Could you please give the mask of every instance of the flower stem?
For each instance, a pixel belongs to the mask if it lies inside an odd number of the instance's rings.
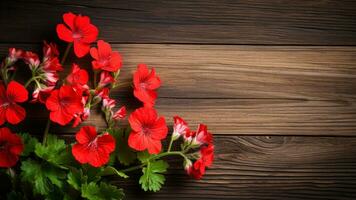
[[[150,162],[152,160],[158,159],[166,156],[177,155],[181,156],[185,159],[188,159],[185,154],[179,151],[172,151],[170,152],[166,152],[153,156],[149,159],[147,163],[143,163],[143,164],[135,166],[122,170],[119,171],[126,173],[127,172],[128,172],[140,169],[145,166],[146,166],[148,162]]]
[[[48,132],[49,134],[50,125],[51,123],[50,118],[48,118],[45,130],[43,135],[43,139],[42,143],[45,144],[46,144],[47,140]]]
[[[170,152],[172,147],[173,142],[174,142],[173,138],[173,134],[172,133],[170,140],[170,141],[167,152]]]
[[[68,43],[68,44],[64,53],[61,61],[61,65],[63,65],[66,59],[73,44],[74,43]]]
[[[49,117],[47,121],[47,122],[43,136],[43,140],[42,143],[45,144],[46,144],[47,140],[47,135],[48,137],[51,121]],[[73,44],[74,43],[68,43],[68,44],[62,58],[61,63],[63,65],[66,59],[71,48]]]

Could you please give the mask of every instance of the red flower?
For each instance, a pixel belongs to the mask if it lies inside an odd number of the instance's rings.
[[[24,53],[21,49],[9,48],[9,53],[7,59],[8,65],[10,65],[14,63],[19,59],[21,59]]]
[[[38,88],[36,88],[32,94],[33,99],[31,101],[32,103],[37,102],[39,102],[45,104],[47,100],[48,97],[50,96],[51,92],[54,88],[54,86],[50,86],[42,89]]]
[[[121,108],[114,113],[113,118],[115,120],[117,120],[125,118],[126,114],[126,108],[127,107],[123,106]]]
[[[147,149],[150,154],[158,154],[161,150],[161,140],[165,138],[167,134],[168,130],[164,117],[158,117],[155,109],[148,107],[143,107],[138,109],[137,109],[130,115],[129,120],[130,125],[132,129],[128,139],[128,143],[130,147],[136,150],[141,151]]]
[[[70,12],[63,15],[63,19],[66,25],[62,24],[58,24],[56,30],[57,28],[57,33],[59,38],[67,42],[74,42],[74,51],[77,57],[83,57],[89,52],[90,48],[90,43],[96,41],[98,34],[98,30],[95,26],[90,23],[90,18],[86,16],[76,15]]]
[[[49,43],[49,44],[45,41],[44,40],[43,53],[43,61],[42,63],[43,67],[42,67],[45,72],[51,72],[55,73],[55,72],[63,70],[62,66],[59,61],[58,56],[59,56],[59,52],[55,43]]]
[[[82,86],[86,85],[89,79],[88,72],[86,70],[82,69],[76,64],[73,63],[72,67],[72,71],[71,72],[67,77],[66,79],[69,84],[74,85],[78,85]]]
[[[40,64],[40,60],[37,54],[29,51],[25,51],[27,52],[23,53],[23,57],[22,55],[24,61],[28,66],[29,64],[30,69],[32,70],[37,68]]]
[[[212,165],[214,158],[214,145],[211,144],[207,146],[203,146],[200,150],[201,158],[194,162],[195,163],[191,165],[186,168],[186,170],[188,174],[189,175],[196,179],[201,179],[204,174],[205,174],[206,167],[210,167]]]
[[[99,69],[111,72],[115,72],[119,70],[120,69],[122,65],[122,61],[121,56],[118,52],[114,51],[114,53],[111,48],[110,44],[102,40],[98,40],[97,44],[98,48],[94,47],[90,49],[90,55],[95,59],[92,63],[93,69],[97,70]]]
[[[83,164],[88,163],[94,167],[100,167],[106,164],[109,160],[110,153],[112,153],[115,149],[115,140],[112,136],[107,133],[98,136],[94,126],[83,126],[76,134],[76,139],[78,143],[74,144],[72,148],[72,153],[75,159],[79,162]]]
[[[115,80],[112,76],[111,73],[110,73],[106,71],[102,71],[100,75],[100,80],[98,84],[98,87],[101,88],[105,87],[110,84],[114,82],[115,82]]]
[[[192,141],[193,146],[194,145],[211,144],[213,139],[213,137],[211,133],[207,131],[207,126],[203,124],[199,124],[198,129],[196,132],[189,132],[185,135],[185,139],[189,140],[187,141]]]
[[[5,87],[1,82],[0,85],[0,125],[4,124],[5,122],[6,121],[12,124],[17,124],[22,121],[25,117],[26,113],[25,109],[15,103],[19,103],[24,102],[28,99],[28,93],[24,86],[23,86],[15,81],[11,81],[8,85],[6,90],[5,91]]]
[[[180,117],[178,116],[174,116],[174,120],[173,133],[173,138],[176,139],[180,137],[182,135],[186,135],[190,133],[190,130],[187,123]]]
[[[52,91],[46,102],[46,105],[47,109],[51,111],[50,114],[50,118],[52,121],[57,123],[61,125],[65,125],[69,123],[73,118],[76,113],[80,113],[84,111],[83,110],[82,98],[81,94],[77,92],[70,86],[65,85],[58,89]]]
[[[17,162],[19,158],[19,156],[22,152],[24,148],[21,137],[15,134],[11,133],[11,132],[8,128],[4,127],[0,129],[0,167],[4,167],[6,168],[13,167]]]
[[[155,90],[160,87],[161,82],[159,77],[157,76],[156,75],[155,70],[153,67],[150,73],[148,69],[146,64],[139,64],[137,70],[134,74],[133,78],[134,88],[134,96],[138,99],[146,105],[144,106],[149,106],[149,107],[153,106],[157,97],[157,94]]]

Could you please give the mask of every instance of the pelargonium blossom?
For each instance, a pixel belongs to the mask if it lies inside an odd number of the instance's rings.
[[[19,159],[20,154],[24,151],[24,146],[21,137],[11,132],[9,128],[3,127],[4,128],[0,128],[0,167],[4,167],[7,168],[12,167],[16,164]]]
[[[59,38],[67,42],[74,42],[74,52],[76,56],[80,58],[84,56],[89,52],[91,43],[96,41],[98,35],[98,31],[97,27],[90,23],[90,17],[80,15],[76,15],[70,12],[63,14],[63,19],[65,24],[58,24],[56,29]]]

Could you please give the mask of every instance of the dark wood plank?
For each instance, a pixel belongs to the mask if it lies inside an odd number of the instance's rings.
[[[127,199],[220,199],[265,199],[274,200],[279,199],[283,200],[298,199],[346,199],[350,200],[356,198],[356,138],[308,137],[293,137],[273,136],[257,137],[245,136],[241,137],[233,136],[215,136],[216,150],[216,159],[213,167],[207,171],[207,175],[200,181],[189,179],[181,167],[181,159],[172,159],[170,163],[172,167],[167,178],[167,183],[159,193],[145,193],[140,190],[136,180],[126,180],[118,179],[114,181],[118,186],[122,186],[126,191]]]
[[[310,1],[306,0],[298,1],[275,0],[271,1],[256,0],[240,1],[228,0],[224,1],[206,0],[190,1],[186,0],[172,1],[148,1],[144,0],[124,1],[109,0],[81,1],[55,0],[57,1],[33,0],[10,1],[1,1],[0,12],[0,26],[10,34],[0,34],[0,42],[35,42],[41,41],[45,38],[53,38],[55,34],[55,25],[61,21],[61,14],[68,11],[80,13],[91,16],[92,20],[100,29],[100,37],[113,42],[128,43],[192,43],[237,44],[302,44],[325,45],[356,45],[356,2],[345,0]]]
[[[124,56],[124,66],[122,70],[122,81],[130,81],[133,71],[138,63],[143,62],[156,67],[163,81],[163,85],[159,92],[159,98],[157,105],[159,112],[170,119],[174,115],[179,114],[194,124],[201,122],[208,124],[213,132],[220,134],[240,134],[337,135],[356,135],[356,47],[297,47],[289,46],[277,47],[214,45],[132,45],[114,45]],[[123,104],[127,104],[131,110],[139,105],[132,97],[132,89],[127,87],[113,92],[113,97]],[[46,113],[39,113],[38,109],[32,108],[29,112],[30,118],[25,122],[32,131],[40,132]],[[94,114],[87,123],[95,124],[102,130],[105,125],[100,115]],[[16,47],[33,48],[40,45],[20,45]],[[60,128],[55,130],[65,133],[72,130]],[[7,45],[1,45],[1,54],[5,53]],[[89,60],[80,63],[84,66],[90,67]]]

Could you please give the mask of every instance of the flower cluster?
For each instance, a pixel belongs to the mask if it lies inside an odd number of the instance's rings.
[[[118,106],[119,101],[110,96],[110,92],[116,88],[127,85],[119,81],[119,75],[123,64],[121,54],[113,49],[109,43],[98,38],[99,29],[92,24],[89,17],[66,12],[63,16],[64,24],[58,24],[56,29],[59,39],[69,44],[60,59],[60,51],[55,43],[43,42],[42,59],[34,52],[11,48],[0,66],[0,126],[9,124],[16,125],[26,119],[26,111],[22,104],[26,102],[40,104],[49,111],[49,118],[41,141],[27,133],[16,134],[6,127],[0,128],[0,168],[7,168],[0,172],[7,174],[12,181],[13,188],[7,193],[7,198],[18,199],[39,198],[50,199],[57,198],[68,199],[73,196],[88,199],[123,199],[123,191],[105,181],[105,176],[116,175],[128,179],[127,173],[142,168],[142,175],[139,181],[143,190],[158,191],[164,182],[164,174],[169,166],[163,158],[167,156],[181,156],[186,173],[196,179],[200,179],[205,173],[207,167],[211,167],[214,157],[213,137],[204,124],[200,124],[195,132],[191,130],[185,120],[178,116],[173,117],[174,123],[167,150],[162,143],[170,133],[165,117],[159,114],[155,107],[158,89],[161,85],[161,80],[155,69],[144,64],[139,64],[133,75],[133,94],[142,104],[138,109],[127,110],[125,106]],[[76,127],[90,118],[93,113],[100,110],[108,127],[99,133],[94,125],[83,125],[75,135],[75,142],[70,144],[49,133],[51,124]],[[91,60],[86,64],[70,63],[70,72],[62,79],[61,73],[67,66],[66,59],[72,48],[77,58],[87,57]],[[15,81],[17,70],[28,70],[31,75],[27,82]],[[32,185],[32,190],[24,189],[21,184]],[[127,120],[130,126],[126,127],[123,122],[130,110]],[[180,150],[173,143],[180,141]]]

